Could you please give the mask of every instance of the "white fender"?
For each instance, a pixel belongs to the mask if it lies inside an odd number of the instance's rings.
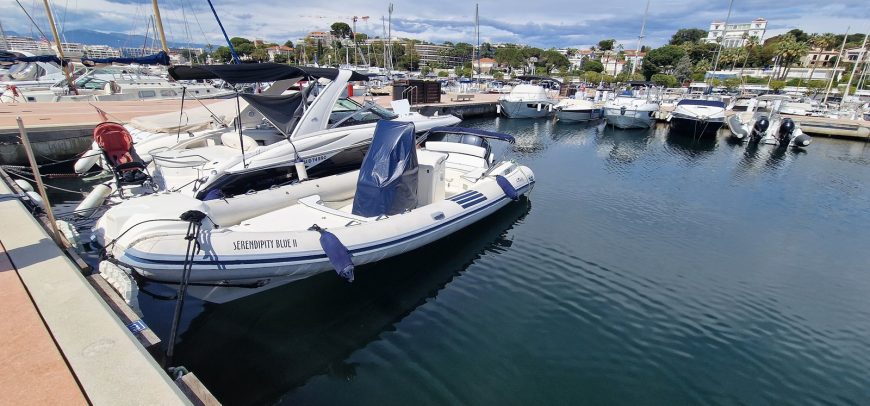
[[[30,183],[25,180],[21,179],[15,179],[14,181],[18,186],[20,188],[24,191],[27,192],[33,192],[34,190]]]
[[[138,301],[138,286],[132,276],[127,271],[108,261],[101,261],[98,267],[100,275],[115,289],[122,298],[138,315],[143,316]]]
[[[101,150],[98,148],[92,148],[93,149],[88,150],[81,158],[77,160],[74,166],[75,173],[81,174],[85,173],[91,170],[98,160],[101,155]]]
[[[89,217],[94,213],[97,208],[103,204],[105,200],[112,192],[112,188],[105,184],[98,184],[93,189],[78,206],[76,206],[75,211],[78,216]]]
[[[34,202],[37,206],[44,210],[45,210],[45,204],[41,196],[37,193],[33,191],[27,191],[25,193],[30,200]]]
[[[542,108],[542,106],[539,102],[537,105],[537,111],[540,112]]]
[[[496,112],[499,116],[501,113],[501,106],[499,102],[497,105],[496,103]]]
[[[74,249],[78,249],[79,243],[79,234],[77,231],[70,223],[63,220],[56,220],[56,224],[58,229],[70,243]]]

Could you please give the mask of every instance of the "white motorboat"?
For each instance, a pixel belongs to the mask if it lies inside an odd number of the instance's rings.
[[[677,104],[675,108],[668,117],[672,130],[684,134],[692,136],[715,135],[725,122],[725,103],[719,100],[689,99],[682,99]]]
[[[655,118],[655,114],[659,111],[660,107],[659,102],[649,95],[645,96],[641,95],[636,96],[631,92],[617,96],[604,104],[604,116],[607,123],[618,128],[625,129],[649,128],[653,125]]]
[[[435,128],[419,149],[415,145],[415,129],[413,123],[382,120],[378,123],[371,149],[367,152],[361,169],[317,179],[301,179],[292,171],[284,171],[285,183],[277,187],[211,200],[202,200],[180,194],[155,195],[130,200],[112,208],[98,221],[94,229],[95,240],[105,248],[106,259],[99,266],[108,272],[135,273],[149,280],[169,284],[182,284],[190,295],[212,302],[223,303],[330,270],[352,281],[354,267],[402,254],[445,237],[487,216],[531,191],[536,178],[531,169],[508,161],[495,162],[488,139],[514,140],[510,136],[486,131],[456,128]]]
[[[107,199],[112,203],[117,203],[127,198],[162,191],[169,191],[203,198],[254,191],[272,187],[285,181],[283,177],[290,169],[312,179],[359,168],[373,135],[376,121],[384,119],[415,123],[415,128],[422,132],[438,126],[456,125],[460,120],[451,115],[429,117],[410,112],[408,107],[397,103],[393,108],[400,114],[394,114],[373,104],[362,106],[341,96],[345,83],[359,75],[349,71],[320,68],[317,75],[333,77],[333,83],[322,90],[299,118],[295,106],[283,111],[286,98],[300,107],[301,94],[281,96],[267,96],[247,95],[248,103],[264,114],[271,127],[256,130],[282,137],[280,141],[262,146],[250,136],[229,131],[210,132],[186,139],[169,149],[153,154],[149,171],[151,175],[140,182],[121,182],[117,172],[115,179],[101,184],[76,208],[76,212],[88,216]],[[253,65],[225,65],[227,68],[208,67],[210,74],[236,75],[262,64]],[[286,65],[277,65],[274,80],[295,75],[294,68]],[[209,72],[197,71],[192,74],[205,75]]]
[[[543,86],[532,84],[518,84],[511,89],[510,93],[500,98],[498,106],[501,113],[510,118],[536,118],[545,117],[551,114],[557,101],[549,96],[546,90]]]
[[[600,119],[602,116],[602,109],[593,102],[589,100],[572,98],[562,99],[555,107],[556,116],[559,121],[574,122],[580,122]]]

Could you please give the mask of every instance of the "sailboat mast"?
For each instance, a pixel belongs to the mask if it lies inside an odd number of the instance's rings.
[[[826,103],[838,68],[843,55],[844,48],[848,37],[850,26],[848,26],[846,31],[840,50],[838,54],[837,59],[828,84],[822,104]]]
[[[477,75],[478,83],[478,87],[480,87],[480,81],[482,72],[481,69],[481,58],[480,37],[479,14],[479,4],[476,4],[475,11],[476,37],[477,35],[477,54],[478,76]]]
[[[5,50],[9,48],[8,41],[5,31],[2,25],[2,21],[0,21],[0,39],[2,39],[3,46],[2,50],[3,48]]]
[[[169,51],[167,44],[163,26],[161,18],[157,0],[152,0],[152,5],[156,24],[163,51],[168,55]]]
[[[631,71],[631,75],[634,75],[635,72],[639,54],[640,53],[642,40],[644,38],[645,26],[647,18],[650,2],[650,0],[647,0],[646,6],[642,22],[642,26],[638,40],[637,47],[635,51],[634,60],[632,63]]]
[[[68,85],[75,94],[75,89],[69,70],[69,66],[64,66],[64,62],[65,58],[63,52],[62,46],[54,20],[53,15],[48,0],[43,0],[46,12],[55,41],[57,48],[57,54],[61,61],[61,67]]]
[[[851,73],[844,92],[844,98],[849,95],[851,84],[856,72],[856,69],[863,59],[868,38],[868,35],[870,35],[870,32],[866,33],[865,32],[865,36],[861,46],[861,50],[858,57],[857,57],[856,61],[853,65]]]
[[[723,35],[721,40],[720,40],[713,68],[713,74],[714,76],[717,69],[721,53],[722,45],[724,41],[727,34],[728,26],[732,10],[733,4],[733,0],[731,0],[729,4],[728,14],[727,14],[723,29]]]

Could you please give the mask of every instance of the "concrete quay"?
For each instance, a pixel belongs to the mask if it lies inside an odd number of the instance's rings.
[[[5,182],[0,180],[0,248],[0,321],[4,345],[0,349],[0,404],[89,404],[136,405],[143,404],[182,405],[193,404],[141,344],[131,331],[100,297],[82,275],[80,269],[58,246]]]

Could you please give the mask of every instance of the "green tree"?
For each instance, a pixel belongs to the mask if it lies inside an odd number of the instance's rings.
[[[288,40],[283,44],[285,47],[294,48],[294,42],[293,44],[292,40]]]
[[[667,88],[678,86],[679,82],[675,76],[671,75],[658,73],[651,76],[651,81],[660,86],[669,87]]]
[[[677,63],[673,70],[673,74],[681,84],[687,81],[692,79],[692,75],[694,70],[694,67],[688,55],[683,55]]]
[[[342,22],[336,22],[330,25],[330,33],[334,36],[341,39],[347,38],[351,38],[352,31],[350,26],[346,23]]]
[[[276,54],[274,57],[274,62],[277,63],[281,63],[283,64],[288,62],[289,61],[289,57],[287,55],[283,54]]]
[[[604,66],[599,60],[589,59],[585,59],[581,64],[581,70],[586,71],[591,71],[595,72],[600,73],[604,71]]]
[[[586,71],[584,74],[585,81],[592,84],[597,84],[601,82],[602,80],[602,76],[600,72],[592,71]]]
[[[256,48],[256,49],[252,51],[250,55],[251,59],[260,62],[268,61],[269,57],[268,53],[265,49],[261,48]]]
[[[218,62],[225,63],[229,62],[232,58],[231,52],[227,46],[218,46],[212,54],[212,59]]]
[[[727,90],[729,91],[733,91],[739,88],[742,83],[740,79],[738,78],[726,78],[723,83]]]
[[[699,41],[707,36],[707,31],[701,29],[693,28],[684,28],[678,30],[671,38],[669,45],[681,45],[685,43],[694,43]]]
[[[682,47],[673,45],[669,45],[651,50],[644,59],[642,66],[644,76],[651,79],[654,74],[662,72],[670,72],[687,52]]]
[[[706,74],[708,71],[712,70],[712,64],[709,60],[705,59],[702,59],[695,64],[694,71],[697,75],[698,73],[702,74]]]
[[[800,58],[808,53],[808,47],[806,43],[797,41],[797,37],[787,33],[776,45],[775,48],[776,55],[780,58],[780,65],[785,67],[781,76],[784,79],[787,75],[790,69],[791,65],[798,61]]]
[[[774,80],[772,81],[771,81],[769,86],[771,90],[775,93],[779,93],[781,90],[785,88],[786,84],[786,82],[781,80]]]
[[[607,40],[603,40],[599,41],[598,45],[598,49],[599,49],[603,51],[608,51],[613,50],[615,42],[615,39],[605,39]]]
[[[503,80],[504,78],[504,74],[501,72],[496,72],[493,74],[493,78],[496,80]]]
[[[239,37],[234,37],[230,39],[230,41],[234,48],[238,48],[240,45],[245,44],[250,44],[253,48],[253,43],[249,40],[245,38]]]
[[[437,75],[439,76],[437,77],[447,77],[449,76],[449,72],[445,70],[441,70],[443,71],[439,71]]]
[[[234,45],[237,54],[241,56],[246,56],[251,54],[255,49],[253,43],[249,42],[245,43],[241,43],[238,45]]]
[[[367,40],[368,39],[368,35],[364,33],[356,33],[355,35],[354,33],[354,38],[355,42],[363,42]]]

